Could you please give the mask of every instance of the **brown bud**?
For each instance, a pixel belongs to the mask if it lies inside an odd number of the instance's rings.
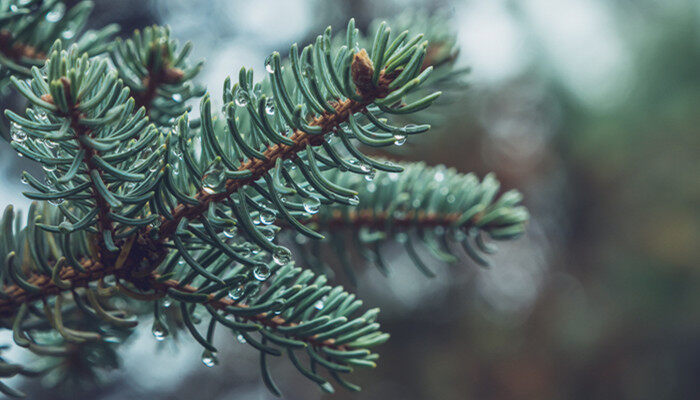
[[[372,82],[372,77],[374,72],[374,68],[368,54],[364,48],[354,55],[351,67],[351,71],[353,80],[358,89],[359,94],[363,97],[372,97],[372,94],[375,88]]]
[[[163,72],[163,82],[169,84],[176,83],[182,80],[184,76],[184,71],[178,68],[166,68]]]

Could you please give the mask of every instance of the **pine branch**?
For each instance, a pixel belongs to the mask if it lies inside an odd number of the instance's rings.
[[[269,373],[266,357],[284,352],[300,372],[329,392],[332,387],[321,371],[351,391],[359,389],[339,376],[356,366],[373,367],[378,356],[368,349],[387,341],[388,334],[380,332],[375,308],[356,315],[363,303],[339,286],[328,286],[326,277],[295,266],[290,251],[276,243],[277,220],[284,220],[305,235],[318,239],[321,235],[304,224],[323,204],[331,208],[316,217],[316,227],[339,225],[338,214],[362,233],[383,223],[387,235],[400,235],[402,229],[420,230],[431,246],[430,230],[448,223],[450,232],[486,232],[496,239],[518,236],[527,214],[516,206],[521,198],[507,194],[492,202],[499,186],[487,178],[483,183],[461,176],[445,175],[463,198],[450,202],[449,195],[426,183],[438,173],[423,166],[410,166],[400,187],[388,182],[374,194],[362,181],[392,179],[404,167],[368,157],[357,146],[383,147],[403,143],[409,135],[427,132],[429,124],[398,126],[386,116],[412,114],[428,108],[440,94],[421,90],[434,68],[426,65],[428,42],[404,32],[394,37],[385,22],[379,25],[373,40],[361,50],[359,33],[351,19],[343,43],[333,47],[330,27],[300,54],[295,43],[286,62],[275,51],[266,62],[267,77],[255,83],[252,70],[242,69],[237,83],[224,82],[224,116],[213,113],[209,95],[200,100],[200,120],[190,121],[184,101],[201,94],[190,81],[202,65],[186,62],[189,43],[179,51],[167,28],[151,27],[116,45],[110,55],[115,69],[101,57],[91,59],[82,41],[66,50],[60,40],[45,52],[50,55],[44,68],[30,67],[10,79],[31,104],[24,115],[6,112],[13,125],[13,149],[43,165],[49,179],[44,183],[25,172],[24,179],[34,190],[24,194],[34,200],[49,201],[57,207],[33,204],[24,227],[9,208],[0,222],[0,324],[13,330],[14,343],[40,355],[69,356],[73,347],[107,342],[112,328],[129,331],[138,321],[130,317],[153,309],[155,338],[160,340],[175,327],[162,320],[169,303],[180,305],[175,317],[204,349],[202,361],[208,366],[215,365],[214,330],[220,326],[232,330],[259,351],[263,380],[273,393],[280,394]],[[27,25],[53,8],[18,12],[11,8],[8,19]],[[134,299],[134,312],[109,300],[117,296]],[[11,29],[13,42],[44,50]],[[403,209],[407,199],[420,202],[412,211]],[[353,215],[347,206],[359,206],[363,211]],[[92,43],[90,49],[105,49],[108,45]],[[206,334],[197,326],[208,318]],[[297,358],[298,350],[305,350],[307,359]],[[412,245],[406,248],[410,256],[417,257]],[[433,53],[427,63],[440,63]],[[2,393],[13,392],[0,384]]]
[[[160,230],[161,238],[166,239],[172,234],[182,218],[197,219],[207,211],[211,203],[219,203],[241,188],[259,179],[274,168],[278,160],[290,160],[298,157],[298,153],[306,150],[307,146],[318,147],[324,142],[324,135],[338,129],[340,125],[348,121],[349,116],[361,111],[374,100],[385,97],[391,92],[388,88],[392,78],[381,73],[378,84],[375,88],[370,80],[374,70],[366,52],[363,50],[355,55],[352,62],[353,77],[358,88],[364,88],[360,92],[361,101],[348,99],[332,105],[333,111],[324,113],[308,123],[309,126],[321,128],[319,133],[310,134],[301,130],[295,130],[289,139],[294,142],[292,145],[278,144],[268,148],[260,159],[250,159],[242,164],[236,171],[241,172],[249,172],[248,177],[241,179],[230,179],[226,181],[224,191],[217,193],[208,193],[205,188],[200,189],[195,198],[199,201],[197,205],[180,204],[172,211],[173,219],[165,220]]]
[[[204,283],[198,287],[183,282],[189,279],[167,279],[159,273],[147,272],[140,278],[134,277],[120,261],[114,267],[108,267],[84,258],[79,269],[67,267],[63,258],[55,264],[52,278],[36,273],[24,278],[12,272],[15,252],[10,250],[9,257],[10,279],[17,283],[5,287],[0,302],[0,319],[6,327],[11,324],[17,344],[39,354],[63,355],[69,350],[37,342],[24,332],[31,328],[25,320],[26,306],[41,300],[47,309],[56,308],[48,314],[50,323],[70,342],[76,341],[90,343],[101,340],[102,335],[83,329],[68,328],[62,298],[71,292],[76,302],[76,290],[83,288],[91,299],[90,282],[98,280],[102,283],[97,291],[120,293],[141,301],[153,301],[169,296],[180,302],[185,324],[211,357],[215,357],[211,335],[204,337],[198,332],[193,319],[189,305],[206,308],[211,315],[210,325],[219,323],[236,330],[254,347],[266,354],[279,355],[278,347],[286,348],[291,358],[295,349],[304,349],[323,367],[333,371],[351,372],[353,366],[373,367],[375,357],[366,349],[387,341],[389,335],[378,332],[379,325],[375,321],[378,310],[370,310],[359,316],[351,317],[363,303],[338,287],[330,288],[323,276],[315,277],[307,271],[287,265],[268,272],[272,275],[263,291],[236,273],[223,285]],[[104,311],[98,302],[90,301],[97,312],[87,310],[107,323],[119,326],[134,326],[136,321],[115,316],[114,311]],[[2,234],[3,242],[22,249],[30,249],[38,244],[36,240],[29,240],[23,231],[16,233]],[[328,390],[332,387],[316,372],[310,373],[296,357],[295,366]],[[10,209],[3,220],[4,228],[13,225],[7,216],[12,214]],[[107,285],[106,278],[113,274],[118,281]],[[252,336],[256,331],[262,335],[258,341]],[[42,236],[47,239],[54,235],[46,231]],[[161,326],[158,331],[161,339],[164,331]],[[54,306],[48,302],[51,297],[55,300]],[[161,323],[156,312],[156,325]],[[0,253],[11,249],[3,247]]]
[[[5,287],[3,291],[5,295],[0,301],[0,318],[9,318],[14,317],[20,305],[32,303],[53,295],[60,295],[74,290],[81,287],[88,287],[91,282],[104,279],[113,275],[121,279],[119,267],[108,267],[86,258],[81,264],[81,270],[68,267],[63,268],[53,277],[37,274],[33,274],[25,280],[26,284],[36,287],[32,292],[28,291],[17,284]],[[151,300],[157,300],[167,296],[174,288],[181,297],[182,293],[193,294],[198,294],[201,289],[190,285],[184,285],[174,279],[165,280],[158,274],[154,273],[138,281],[139,285],[147,284],[154,292],[146,294],[139,293],[137,289],[133,291],[121,285],[122,291],[128,291],[130,296],[144,296]],[[287,322],[284,318],[264,312],[238,316],[240,320],[255,322],[275,330],[281,328],[293,328],[300,325],[295,322]],[[198,304],[208,305],[217,310],[224,311],[231,308],[239,308],[245,311],[249,306],[235,301],[229,297],[220,297],[213,294],[209,294],[197,301]],[[318,333],[307,337],[290,334],[294,339],[303,341],[315,347],[326,347],[338,350],[346,350],[345,346],[335,344],[334,339],[317,340]],[[127,275],[126,279],[133,279]]]
[[[306,348],[313,364],[323,365],[342,384],[352,387],[335,373],[352,371],[351,365],[374,366],[375,357],[366,348],[384,342],[389,336],[378,332],[375,309],[357,317],[349,317],[362,303],[351,294],[325,285],[326,277],[317,277],[291,265],[288,250],[271,242],[252,224],[246,207],[252,186],[259,190],[258,180],[269,182],[268,199],[275,191],[270,172],[285,170],[281,161],[290,159],[310,174],[305,178],[329,199],[342,200],[339,194],[348,192],[322,181],[313,148],[324,144],[324,134],[351,128],[347,139],[371,140],[375,133],[363,133],[355,127],[356,112],[370,113],[369,105],[390,112],[425,108],[436,95],[405,106],[401,100],[431,72],[418,70],[426,47],[410,42],[385,53],[390,31],[382,26],[371,60],[365,50],[341,53],[347,74],[342,96],[329,101],[337,87],[339,71],[332,70],[336,81],[322,81],[323,90],[312,80],[300,83],[298,90],[314,89],[306,94],[309,108],[303,118],[305,103],[292,110],[288,91],[273,72],[269,81],[280,114],[296,116],[290,121],[293,133],[283,136],[266,130],[267,141],[240,136],[228,146],[239,161],[236,168],[213,130],[209,99],[202,100],[202,157],[195,161],[209,167],[223,163],[233,167],[219,189],[208,184],[209,169],[199,176],[198,164],[188,164],[178,183],[170,165],[161,171],[161,148],[171,161],[175,150],[189,154],[192,147],[184,145],[188,133],[185,118],[181,119],[178,138],[159,139],[143,121],[144,108],[134,113],[134,102],[112,72],[101,79],[106,64],[78,56],[76,51],[53,50],[45,73],[35,68],[31,83],[13,79],[16,87],[35,105],[26,118],[7,112],[25,136],[15,135],[14,148],[49,167],[57,187],[42,185],[26,174],[28,182],[40,192],[26,194],[37,199],[60,199],[68,204],[45,216],[47,224],[36,224],[37,215],[32,211],[27,231],[46,230],[23,245],[21,238],[7,248],[7,286],[0,310],[8,314],[41,299],[50,322],[67,341],[97,340],[101,335],[64,326],[63,294],[70,290],[79,306],[75,290],[82,286],[95,310],[80,305],[89,314],[121,326],[133,323],[105,310],[93,297],[90,281],[104,281],[110,274],[122,281],[116,288],[142,299],[168,294],[179,302],[184,325],[205,349],[208,360],[215,350],[211,340],[213,329],[219,323],[231,328],[261,330],[260,342],[242,331],[248,342],[265,354],[280,354],[274,346],[283,346],[300,372],[330,391],[328,382],[294,356],[294,348]],[[204,213],[228,204],[234,222],[248,239],[268,250],[253,256],[250,247],[227,243],[221,239],[223,225],[213,216]],[[248,108],[249,126],[228,114],[229,130],[248,130],[269,129],[263,94],[258,109]],[[316,65],[306,74],[329,73],[330,35],[328,30],[315,49],[306,47],[302,59],[315,51]],[[207,337],[198,332],[193,311],[203,304],[213,310]],[[255,99],[259,90],[251,86],[252,75],[246,75],[227,96],[244,89],[248,99]],[[23,340],[21,312],[14,316],[18,344],[32,345]],[[428,128],[392,128],[378,121],[378,128],[415,134]],[[158,149],[143,160],[134,158],[138,148]],[[371,161],[348,144],[354,155],[391,171],[398,168]],[[176,207],[172,215],[167,208],[176,198],[190,202]],[[266,383],[272,382],[265,362],[261,362]],[[258,156],[242,161],[242,149]],[[125,181],[143,181],[135,188],[126,188]],[[329,307],[315,306],[328,295]],[[21,273],[14,263],[23,258],[24,269]],[[47,242],[54,258],[45,258]],[[319,63],[321,52],[326,52],[326,64]],[[280,73],[279,54],[272,57]],[[255,153],[262,144],[268,148],[264,153]],[[195,187],[195,198],[184,194]],[[56,243],[56,233],[65,236]],[[184,262],[180,268],[175,262],[181,258]],[[237,191],[239,199],[228,199]],[[286,207],[276,199],[280,211]],[[54,154],[54,147],[66,154]],[[141,173],[148,166],[150,174]],[[53,307],[46,298],[53,297]],[[227,295],[237,301],[224,300]],[[14,236],[6,229],[6,237]]]
[[[142,31],[136,30],[131,38],[124,40],[118,39],[110,54],[120,77],[130,89],[137,108],[144,107],[151,121],[161,126],[171,126],[177,117],[191,109],[184,103],[191,98],[201,97],[204,93],[204,89],[192,83],[192,79],[199,73],[203,64],[202,60],[190,66],[187,57],[193,45],[188,42],[179,51],[177,42],[170,38],[170,32],[168,27],[151,26]]]
[[[118,29],[113,23],[98,31],[87,31],[81,37],[80,32],[83,28],[92,9],[93,5],[91,1],[82,1],[67,10],[63,2],[56,0],[13,0],[3,2],[0,9],[0,66],[4,67],[0,73],[0,78],[4,79],[11,73],[29,77],[31,66],[43,64],[51,46],[55,41],[60,39],[67,45],[77,43],[81,52],[87,52],[90,56],[102,53],[110,47],[106,39],[115,33]]]
[[[524,232],[529,213],[519,204],[523,196],[513,190],[497,196],[501,184],[490,173],[481,182],[472,174],[462,174],[442,166],[429,167],[422,163],[401,163],[405,171],[401,174],[381,172],[374,174],[369,180],[353,175],[343,176],[333,171],[327,174],[327,178],[358,191],[361,199],[358,205],[353,207],[334,206],[323,208],[303,223],[324,233],[326,237],[325,243],[345,242],[345,238],[350,236],[358,254],[368,261],[377,265],[381,272],[388,273],[379,248],[391,241],[403,244],[417,267],[428,276],[434,276],[416,254],[412,240],[418,239],[438,261],[453,263],[459,261],[459,254],[451,249],[450,243],[459,243],[472,260],[483,266],[489,266],[488,255],[496,251],[495,246],[486,242],[485,237],[501,241],[515,239]],[[331,246],[336,250],[337,256],[344,265],[350,265],[345,247]],[[304,263],[322,270],[315,259],[306,252],[300,251]],[[355,281],[352,269],[346,269],[346,273]],[[301,240],[302,247],[307,241]]]

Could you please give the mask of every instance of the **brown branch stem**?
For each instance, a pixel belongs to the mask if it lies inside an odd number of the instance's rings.
[[[33,274],[26,281],[40,289],[35,292],[29,292],[17,285],[8,286],[4,288],[5,298],[0,299],[0,318],[9,318],[14,315],[19,305],[45,299],[52,295],[59,295],[80,287],[87,287],[90,283],[114,274],[118,278],[129,282],[131,277],[127,274],[122,274],[126,270],[105,266],[87,259],[82,262],[83,271],[70,267],[64,268],[59,274],[60,280],[72,282],[69,288],[60,288],[48,275]],[[183,292],[192,293],[198,292],[199,288],[189,285],[182,285],[175,279],[161,280],[158,274],[152,273],[138,284],[146,283],[155,292],[145,294],[134,291],[119,284],[117,285],[130,296],[137,296],[154,300],[165,296],[168,289],[172,288]],[[279,316],[269,317],[267,313],[243,316],[238,318],[250,322],[255,322],[274,329],[283,326],[294,327],[297,323],[290,323]],[[227,307],[247,308],[247,305],[239,303],[227,297],[217,299],[212,293],[205,303],[216,309],[226,311]],[[295,337],[314,346],[332,347],[338,349],[345,348],[342,346],[336,346],[333,339],[323,340],[316,340],[315,335],[310,337]]]
[[[0,30],[0,52],[14,61],[21,61],[22,58],[26,58],[38,60],[44,60],[46,57],[45,53],[39,51],[35,48],[33,46],[13,41],[13,36],[11,32],[7,30]]]

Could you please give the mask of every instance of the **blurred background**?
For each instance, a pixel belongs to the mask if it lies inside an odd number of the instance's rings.
[[[354,374],[363,392],[324,395],[283,359],[271,368],[286,399],[622,399],[691,399],[700,393],[700,101],[700,3],[696,0],[460,0],[449,1],[307,0],[246,1],[240,0],[97,0],[91,26],[120,23],[124,34],[153,23],[170,25],[175,37],[195,43],[195,56],[208,60],[200,79],[218,99],[224,78],[244,66],[261,69],[266,55],[295,41],[307,42],[329,24],[341,31],[350,16],[364,29],[376,18],[391,18],[408,9],[425,14],[442,13],[461,50],[456,66],[470,66],[469,87],[451,104],[437,111],[434,131],[400,148],[395,157],[445,165],[481,175],[494,170],[506,189],[520,189],[533,216],[525,237],[502,245],[489,270],[474,265],[432,266],[439,276],[427,280],[398,251],[389,258],[393,275],[387,280],[371,267],[363,272],[356,292],[366,303],[383,308],[382,327],[393,336],[380,350],[379,368]],[[138,336],[122,348],[119,369],[104,372],[102,388],[77,388],[70,394],[25,387],[33,399],[272,399],[260,380],[256,351],[223,334],[219,366],[208,369],[199,361],[201,350],[186,337],[157,346],[145,322]],[[3,146],[0,155],[0,205],[28,206],[20,194],[20,170],[33,168]]]

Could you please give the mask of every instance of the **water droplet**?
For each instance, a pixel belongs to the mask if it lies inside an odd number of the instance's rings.
[[[45,19],[50,22],[56,22],[61,19],[64,14],[64,10],[63,6],[59,2],[59,5],[45,15]]]
[[[391,172],[393,173],[389,173],[388,176],[391,181],[397,181],[399,177],[398,173],[397,173]]]
[[[451,194],[447,196],[446,201],[449,203],[454,203],[456,201],[456,197],[453,195]]]
[[[287,248],[283,247],[278,247],[274,250],[273,255],[273,260],[276,264],[280,265],[284,265],[289,263],[290,262],[292,258],[292,254],[291,253]]]
[[[52,149],[56,147],[59,144],[48,139],[46,139],[45,141],[44,139],[44,144],[45,144],[47,148]]]
[[[273,56],[272,54],[268,56],[265,61],[265,68],[268,73],[274,73],[273,60]]]
[[[73,229],[73,225],[68,221],[62,221],[58,226],[59,231],[62,233],[69,233]]]
[[[242,334],[238,334],[237,337],[236,337],[239,343],[244,344],[246,343],[246,339],[245,338]]]
[[[52,199],[48,201],[51,204],[55,206],[57,206],[61,205],[64,201],[63,197],[58,199]]]
[[[169,297],[165,297],[162,299],[162,303],[163,307],[168,308],[172,305],[172,301]],[[184,262],[185,261],[181,260],[177,262],[179,263],[177,264],[184,265]],[[180,264],[181,261],[183,264]]]
[[[323,296],[322,298],[317,301],[314,305],[314,308],[318,310],[322,310],[323,309],[325,305],[325,301],[327,300],[327,296]]]
[[[176,163],[172,165],[172,174],[176,176],[179,175],[180,170],[179,163]]]
[[[225,176],[222,168],[218,162],[214,162],[205,173],[202,179],[203,186],[203,190],[209,194],[215,193],[221,186],[225,181]]]
[[[215,366],[218,365],[218,359],[216,353],[205,349],[202,354],[202,359],[201,357],[202,362],[205,366],[210,368]]]
[[[270,241],[274,240],[276,235],[276,231],[274,229],[265,227],[260,229],[259,230],[268,241]]]
[[[235,99],[235,104],[240,107],[245,107],[248,103],[248,94],[243,90],[239,88],[236,90]]]
[[[275,103],[273,99],[271,98],[270,98],[266,100],[265,109],[266,113],[269,115],[274,115],[275,111]]]
[[[374,169],[371,169],[364,177],[366,181],[371,181],[375,178],[376,172]]]
[[[372,168],[369,164],[362,162],[361,162],[359,166],[361,171],[365,173],[371,172]]]
[[[310,214],[316,214],[320,209],[321,203],[319,199],[315,197],[312,196],[303,200],[303,206],[304,210]]]
[[[408,236],[407,234],[403,232],[398,232],[395,237],[397,242],[402,243],[406,243],[407,239],[408,241]]]
[[[235,226],[234,226],[224,229],[223,233],[225,237],[230,238],[232,238],[236,236],[237,232],[237,227]]]
[[[269,211],[262,211],[259,217],[261,224],[265,225],[269,225],[273,223],[276,219],[275,214]]]
[[[348,199],[348,201],[349,205],[353,206],[357,206],[359,204],[360,200],[358,196],[356,195],[353,196]]]
[[[61,37],[64,39],[71,39],[75,36],[75,32],[73,30],[69,29],[62,32]]]
[[[21,178],[21,183],[25,184],[29,184],[29,181],[27,177],[23,175]]]
[[[20,143],[24,142],[27,138],[27,133],[23,130],[19,124],[15,123],[13,123],[11,129],[11,137],[13,141]]]
[[[160,169],[160,164],[158,163],[154,163],[149,167],[149,171],[151,172],[155,172]]]
[[[151,331],[154,337],[157,341],[163,341],[169,334],[169,332],[166,327],[160,320],[156,318],[153,323]]]
[[[177,93],[176,93],[172,95],[172,100],[177,103],[183,102],[182,101],[183,99],[181,94]]]
[[[370,182],[366,187],[367,191],[371,193],[375,192],[377,187],[375,183],[374,182]]]
[[[264,281],[269,277],[271,273],[271,269],[266,265],[259,265],[254,268],[253,274],[255,278],[256,279],[260,281]]]
[[[406,135],[400,134],[395,134],[394,137],[396,146],[402,146],[406,141]]]
[[[237,300],[240,299],[243,295],[245,291],[245,287],[242,285],[240,285],[235,288],[229,291],[227,296],[233,300]]]

